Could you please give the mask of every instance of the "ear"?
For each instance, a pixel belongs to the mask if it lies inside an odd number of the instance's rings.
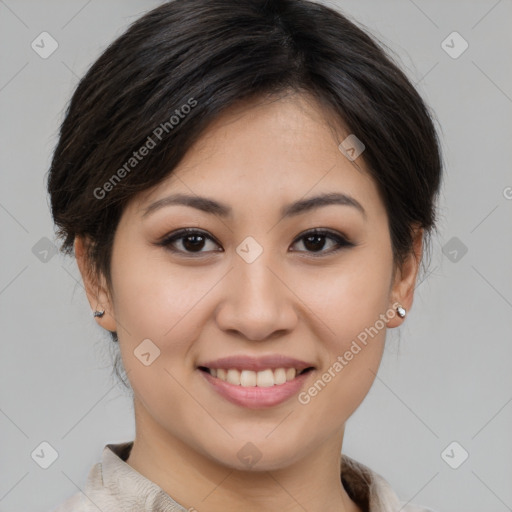
[[[393,281],[390,292],[390,300],[389,307],[396,313],[396,308],[400,305],[408,311],[410,310],[412,306],[417,277],[422,256],[423,241],[424,229],[416,226],[413,232],[413,245],[411,253],[408,255],[401,268],[397,269]],[[404,320],[396,314],[389,320],[388,325],[390,328],[399,326]]]
[[[106,284],[106,281],[103,275],[98,276],[93,270],[87,255],[87,245],[89,241],[81,237],[76,236],[74,243],[74,251],[76,259],[82,278],[89,303],[91,307],[92,311],[100,310],[104,310],[105,314],[101,317],[95,317],[96,322],[105,329],[113,332],[117,330],[113,310],[113,306],[110,293]]]

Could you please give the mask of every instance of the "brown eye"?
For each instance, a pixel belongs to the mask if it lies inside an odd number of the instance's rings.
[[[330,231],[322,230],[314,230],[308,232],[296,240],[300,243],[301,240],[306,250],[305,252],[318,253],[322,256],[334,253],[345,247],[351,247],[355,245],[339,234]],[[331,247],[331,250],[324,250],[326,245]],[[328,240],[332,241],[329,243],[326,241]]]
[[[199,254],[213,251],[220,252],[219,250],[214,247],[208,249],[208,241],[213,242],[214,246],[218,245],[213,238],[201,231],[193,229],[183,229],[166,237],[160,242],[157,245],[165,247],[174,252],[186,254],[198,253]],[[206,247],[206,251],[202,250]]]

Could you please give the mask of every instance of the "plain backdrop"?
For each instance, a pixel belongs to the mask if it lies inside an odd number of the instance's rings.
[[[357,21],[389,47],[436,115],[444,152],[445,174],[440,201],[439,233],[433,240],[433,252],[429,272],[417,286],[414,304],[401,329],[389,331],[384,360],[369,395],[347,424],[343,451],[383,475],[402,498],[443,512],[499,512],[512,510],[512,138],[511,1],[331,0],[329,4]],[[48,511],[83,487],[89,470],[100,458],[104,445],[134,438],[133,410],[130,398],[112,375],[110,340],[93,321],[74,259],[53,253],[54,232],[45,191],[45,179],[64,110],[77,82],[103,49],[141,15],[161,2],[146,0],[88,0],[48,1],[0,0],[0,153],[1,157],[0,206],[1,240],[0,292],[1,335],[0,356],[0,512]],[[46,31],[59,47],[45,59],[31,46]],[[56,460],[46,469],[39,466],[35,452],[52,453],[46,442],[54,448]]]

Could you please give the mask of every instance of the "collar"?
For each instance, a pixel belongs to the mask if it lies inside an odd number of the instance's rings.
[[[133,441],[114,444],[107,444],[103,450],[101,462],[94,465],[89,473],[86,485],[85,494],[94,505],[102,510],[133,512],[188,512],[190,511],[175,501],[156,484],[145,477],[125,462],[128,457],[133,445]],[[395,512],[401,509],[402,504],[386,480],[366,466],[342,453],[340,469],[342,483],[352,500],[358,504],[364,512]]]

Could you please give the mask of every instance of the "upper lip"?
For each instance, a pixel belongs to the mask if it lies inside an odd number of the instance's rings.
[[[254,357],[246,355],[230,356],[202,363],[198,367],[206,367],[210,369],[233,369],[259,371],[267,369],[286,368],[294,368],[299,371],[314,366],[304,361],[282,355],[277,354],[258,357]]]

